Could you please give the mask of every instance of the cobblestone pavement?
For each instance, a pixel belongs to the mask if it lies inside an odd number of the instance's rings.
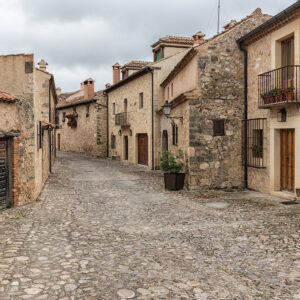
[[[125,165],[119,162],[89,158],[76,154],[60,154],[56,162],[55,169],[38,201],[22,207],[0,212],[0,299],[182,299],[300,299],[300,205],[284,205],[276,198],[253,192],[164,192],[162,174],[147,171],[141,167]]]

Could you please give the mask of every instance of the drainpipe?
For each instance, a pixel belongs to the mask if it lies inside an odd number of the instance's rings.
[[[106,131],[107,137],[107,152],[106,150],[107,154],[106,152],[107,157],[109,157],[109,119],[108,108],[109,110],[108,103],[108,95],[109,94],[105,93],[106,99],[106,105],[107,109],[106,107],[107,112],[106,110],[107,122],[107,130],[106,128],[107,133]]]
[[[152,96],[152,170],[156,169],[155,168],[155,164],[154,159],[155,159],[155,155],[154,150],[155,152],[154,139],[154,74],[152,69],[151,73],[152,77],[152,92],[151,90]]]
[[[243,50],[244,56],[244,129],[243,136],[244,140],[243,142],[244,146],[243,148],[244,154],[244,188],[247,189],[248,187],[248,167],[247,165],[248,149],[247,145],[248,141],[248,126],[247,122],[248,116],[248,52],[246,48],[244,48],[239,42],[239,47],[242,52]]]
[[[49,172],[51,175],[52,171],[52,159],[51,155],[52,157],[51,146],[51,134],[52,128],[49,132],[48,130],[49,134],[48,133],[49,137]],[[50,77],[49,82],[49,121],[51,124],[51,84],[52,82]]]

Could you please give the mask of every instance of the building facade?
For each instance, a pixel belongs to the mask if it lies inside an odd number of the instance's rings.
[[[22,54],[18,55],[0,55],[0,88],[2,91],[0,97],[0,103],[2,115],[0,123],[0,141],[1,155],[0,160],[1,184],[0,207],[3,208],[24,204],[37,198],[50,172],[55,160],[55,107],[57,102],[57,98],[53,74],[46,72],[46,67],[47,63],[42,60],[39,64],[39,68],[35,68],[34,57],[32,54]]]
[[[139,164],[144,165],[151,169],[159,168],[159,157],[160,153],[159,148],[160,122],[159,117],[155,112],[163,103],[164,99],[163,90],[160,85],[162,81],[193,44],[193,38],[172,37],[168,36],[161,39],[152,46],[154,54],[154,62],[150,62],[132,61],[122,67],[118,63],[113,66],[113,85],[105,90],[108,100],[108,121],[109,157],[119,159],[134,164]],[[122,80],[120,75],[122,71]],[[156,53],[160,51],[160,55]]]
[[[94,80],[90,78],[81,83],[81,90],[71,93],[61,93],[59,96],[59,102],[57,106],[58,120],[58,127],[56,141],[57,141],[56,145],[58,150],[82,153],[93,156],[102,157],[102,158],[107,156],[107,107],[106,98],[102,91],[94,92]]]
[[[300,157],[296,155],[296,149],[300,147],[300,114],[299,107],[300,95],[299,91],[300,37],[300,6],[299,1],[294,4],[245,36],[238,41],[241,47],[247,51],[248,64],[248,91],[246,99],[247,109],[247,121],[245,125],[244,143],[245,155],[245,173],[249,188],[287,198],[294,198],[299,195],[300,181]]]
[[[183,150],[185,163],[186,183],[187,187],[191,189],[242,188],[244,183],[242,160],[242,124],[244,109],[244,55],[237,45],[236,40],[271,17],[257,9],[250,15],[238,22],[233,20],[224,27],[224,31],[210,39],[204,40],[205,35],[200,32],[194,35],[194,45],[179,62],[161,84],[164,90],[164,98],[171,107],[171,113],[168,117],[164,115],[162,108],[158,112],[161,118],[160,147],[161,151],[168,149],[175,152],[179,149]]]

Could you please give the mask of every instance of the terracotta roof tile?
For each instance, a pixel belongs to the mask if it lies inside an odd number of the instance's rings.
[[[121,69],[133,67],[131,68],[142,68],[148,65],[150,65],[154,62],[140,61],[137,60],[133,60],[129,62],[124,65],[123,65]]]
[[[158,44],[163,43],[171,43],[187,45],[193,45],[193,38],[191,37],[173,36],[168,35],[168,36],[163,37],[161,38],[151,46],[153,48],[157,46]]]
[[[10,102],[15,102],[16,100],[16,98],[7,92],[3,91],[5,90],[0,89],[0,100]]]

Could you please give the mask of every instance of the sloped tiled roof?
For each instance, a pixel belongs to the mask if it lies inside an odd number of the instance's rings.
[[[121,69],[128,68],[142,68],[148,65],[150,65],[153,63],[151,62],[143,61],[133,60],[123,65]]]
[[[173,36],[168,35],[168,36],[163,37],[161,38],[151,46],[153,48],[157,46],[158,44],[163,43],[176,44],[189,45],[193,45],[193,38],[191,37]]]
[[[15,102],[16,100],[16,98],[7,92],[1,89],[0,90],[0,100],[8,102]]]

